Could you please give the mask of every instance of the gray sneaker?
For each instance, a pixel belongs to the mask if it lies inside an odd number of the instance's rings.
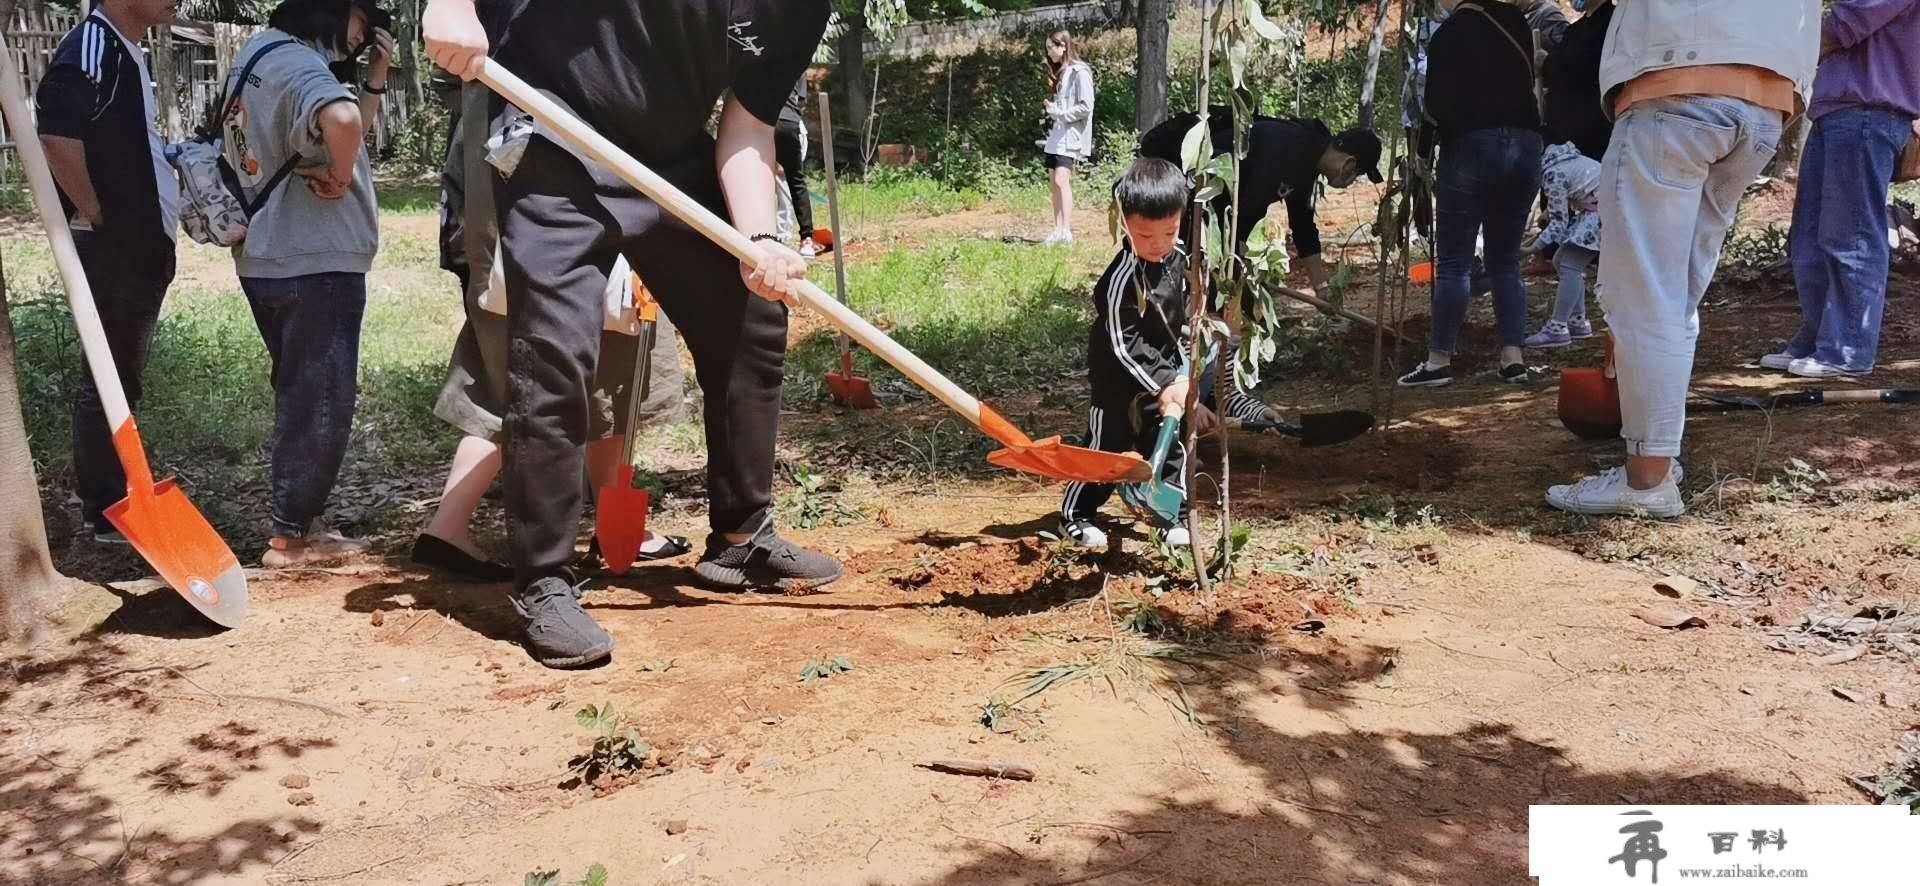
[[[1594,334],[1592,323],[1586,317],[1576,317],[1569,320],[1568,324],[1569,334],[1572,339],[1578,340],[1591,338]]]
[[[841,564],[832,557],[797,546],[775,534],[770,517],[748,541],[731,545],[720,533],[709,534],[705,553],[695,567],[695,574],[709,585],[724,590],[779,589],[825,586],[842,576]]]
[[[524,645],[531,657],[544,666],[557,669],[582,667],[610,657],[614,642],[610,635],[582,609],[574,587],[561,577],[542,578],[512,598],[514,609],[526,620]]]

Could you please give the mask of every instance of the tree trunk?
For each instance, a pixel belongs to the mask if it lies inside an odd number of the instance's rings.
[[[1384,43],[1386,23],[1390,0],[1379,0],[1375,22],[1372,32],[1357,121],[1357,125],[1371,129],[1374,122],[1375,91]]]
[[[179,98],[181,85],[176,75],[174,47],[170,26],[161,26],[155,30],[151,53],[152,71],[155,78],[155,98],[159,106],[158,122],[165,140],[170,142],[184,140],[185,134],[181,129],[180,106]]]
[[[1170,37],[1170,0],[1139,0],[1136,10],[1137,53],[1136,72],[1136,129],[1143,133],[1166,119],[1168,110],[1168,61]]]
[[[1772,177],[1797,182],[1801,155],[1810,132],[1810,126],[1807,118],[1803,114],[1782,140],[1775,157],[1766,170],[1766,174]]]
[[[0,266],[0,500],[10,503],[0,510],[0,638],[15,636],[31,637],[40,612],[61,580],[51,561],[37,483],[27,437],[16,374],[15,343],[7,300],[4,268]],[[11,14],[12,2],[0,0],[0,18]]]
[[[868,143],[867,128],[870,99],[864,64],[864,45],[868,32],[864,10],[846,17],[836,54],[843,88],[842,103],[846,110],[847,125],[845,131],[853,134],[858,144],[864,147]],[[864,173],[866,160],[864,149],[849,152],[855,173]]]

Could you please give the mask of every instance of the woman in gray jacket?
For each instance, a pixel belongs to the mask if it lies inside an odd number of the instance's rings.
[[[1092,123],[1094,104],[1094,82],[1090,67],[1079,58],[1070,34],[1062,29],[1048,36],[1046,51],[1053,96],[1043,104],[1052,126],[1043,145],[1051,192],[1054,228],[1043,242],[1047,245],[1072,242],[1072,177],[1073,166],[1091,156],[1093,146]]]

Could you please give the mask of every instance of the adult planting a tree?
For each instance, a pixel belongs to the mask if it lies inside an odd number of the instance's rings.
[[[232,105],[222,110],[224,149],[250,202],[272,187],[261,210],[250,220],[245,241],[233,248],[236,270],[271,359],[276,414],[271,446],[272,532],[262,565],[275,568],[331,561],[365,550],[365,542],[345,538],[318,524],[346,453],[356,402],[358,353],[367,279],[378,244],[377,209],[363,135],[372,125],[386,84],[393,47],[391,35],[377,25],[389,19],[368,0],[287,0],[271,13],[269,26],[241,47],[225,88]],[[357,95],[335,75],[364,52],[370,52],[368,71]],[[296,155],[293,178],[274,186],[274,173]]]
[[[581,475],[589,396],[603,314],[602,289],[616,253],[625,253],[682,333],[693,355],[705,400],[710,534],[696,572],[708,584],[735,589],[827,583],[842,574],[837,561],[782,540],[774,531],[769,508],[789,301],[805,273],[805,260],[775,240],[775,127],[784,100],[809,61],[825,28],[830,6],[825,0],[628,0],[595,4],[530,0],[505,23],[497,49],[491,47],[471,0],[432,0],[423,19],[428,51],[436,63],[471,80],[494,50],[502,64],[710,209],[723,213],[761,250],[755,268],[749,268],[596,164],[581,158],[510,107],[494,126],[519,156],[496,185],[509,307],[509,399],[506,418],[506,502],[511,522],[515,609],[526,619],[526,648],[536,660],[553,668],[588,665],[611,655],[612,638],[579,607],[571,566],[582,507]],[[710,110],[726,94],[716,140],[703,130]]]
[[[1294,249],[1306,269],[1315,293],[1327,299],[1331,273],[1323,258],[1315,216],[1313,187],[1322,177],[1331,188],[1346,189],[1363,173],[1375,184],[1383,181],[1378,166],[1382,144],[1372,131],[1356,127],[1334,135],[1323,122],[1313,119],[1294,120],[1259,117],[1250,126],[1247,155],[1241,167],[1240,210],[1235,242],[1243,244],[1274,203],[1285,200]],[[1139,154],[1180,164],[1181,142],[1199,119],[1194,111],[1174,116],[1143,135]],[[1233,150],[1231,110],[1216,105],[1208,118],[1215,155]],[[1224,194],[1216,203],[1216,212],[1224,219],[1230,199]]]
[[[175,272],[174,240],[179,220],[179,192],[154,125],[155,99],[139,39],[149,28],[173,21],[173,0],[103,0],[60,42],[36,94],[38,128],[88,283],[99,306],[107,342],[130,405],[137,406],[142,394],[142,377],[162,302]],[[72,410],[73,469],[84,515],[96,541],[126,545],[126,540],[106,519],[103,511],[126,494],[126,481],[91,373],[82,371],[82,388]]]

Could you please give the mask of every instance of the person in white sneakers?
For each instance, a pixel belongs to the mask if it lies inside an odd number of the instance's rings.
[[[1601,300],[1615,341],[1627,464],[1545,492],[1549,506],[1587,515],[1624,514],[1674,518],[1685,511],[1676,459],[1681,453],[1687,393],[1698,334],[1698,308],[1715,272],[1725,235],[1745,190],[1773,157],[1790,117],[1804,110],[1819,56],[1821,8],[1820,0],[1619,0],[1601,65],[1601,88],[1618,120],[1603,165],[1600,189],[1603,239],[1600,272]]]
[[[1050,185],[1053,229],[1043,242],[1047,245],[1066,244],[1072,241],[1072,174],[1075,166],[1090,157],[1093,149],[1093,119],[1095,88],[1091,68],[1079,57],[1074,41],[1069,32],[1062,30],[1049,35],[1046,48],[1048,74],[1053,93],[1043,106],[1050,123],[1049,133],[1042,144]]]

